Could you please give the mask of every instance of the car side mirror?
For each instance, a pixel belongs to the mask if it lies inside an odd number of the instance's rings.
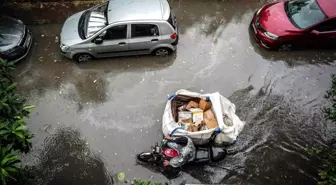
[[[311,33],[315,35],[318,35],[320,32],[316,30],[312,30]]]
[[[96,38],[94,42],[95,44],[99,44],[103,43],[103,39],[101,37],[97,37],[99,38]]]

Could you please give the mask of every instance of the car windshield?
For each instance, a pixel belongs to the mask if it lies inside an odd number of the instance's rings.
[[[317,0],[293,0],[285,3],[285,10],[287,14],[287,15],[293,24],[297,27],[301,29],[304,29],[326,19],[327,17],[320,7],[316,1]]]
[[[20,36],[12,34],[1,34],[0,32],[0,51],[4,51],[9,49],[15,46],[17,42],[18,44],[20,40]]]
[[[86,18],[85,19],[86,25],[85,34],[85,38],[87,38],[91,36],[103,28],[108,25],[107,14],[108,2],[91,9],[85,14]]]

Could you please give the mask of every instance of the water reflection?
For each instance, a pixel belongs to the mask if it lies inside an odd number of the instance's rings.
[[[79,185],[107,185],[112,184],[112,179],[110,175],[107,171],[101,158],[97,155],[90,151],[88,144],[81,138],[79,131],[74,130],[68,127],[58,129],[54,134],[46,139],[44,146],[38,158],[37,164],[33,167],[36,175],[35,185],[64,185],[68,184]]]
[[[113,78],[120,74],[128,72],[150,72],[164,69],[172,65],[177,55],[172,55],[168,57],[158,58],[152,56],[126,57],[113,58],[97,60],[82,64],[78,64],[62,56],[59,51],[59,43],[54,40],[59,35],[59,31],[62,25],[47,25],[32,27],[36,43],[32,49],[30,56],[24,61],[18,63],[18,67],[16,81],[18,81],[20,90],[34,97],[42,97],[49,91],[54,91],[59,92],[60,96],[66,99],[80,103],[102,103],[106,101],[108,97],[108,89],[109,81],[113,81]]]
[[[188,29],[197,29],[197,33],[204,35],[209,36],[215,35],[216,32],[221,32],[231,23],[235,24],[240,22],[246,13],[254,10],[263,4],[267,2],[267,0],[253,1],[240,0],[230,1],[219,1],[203,0],[193,1],[191,4],[190,1],[174,0],[170,0],[171,5],[178,16],[177,17],[179,24],[182,25],[180,30],[183,35]],[[217,34],[220,35],[220,33]]]

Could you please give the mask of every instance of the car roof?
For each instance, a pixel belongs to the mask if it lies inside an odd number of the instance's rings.
[[[336,0],[317,0],[318,3],[321,8],[325,13],[328,17],[336,17]]]
[[[133,21],[154,20],[168,20],[170,13],[170,8],[167,0],[110,0],[108,7],[108,19],[109,25],[116,22],[127,21]]]

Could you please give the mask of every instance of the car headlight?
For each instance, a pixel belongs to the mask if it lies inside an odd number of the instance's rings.
[[[63,44],[62,43],[60,47],[63,52],[67,51],[70,47]]]
[[[272,33],[268,32],[264,32],[264,35],[269,38],[275,40],[276,40],[280,37]]]

